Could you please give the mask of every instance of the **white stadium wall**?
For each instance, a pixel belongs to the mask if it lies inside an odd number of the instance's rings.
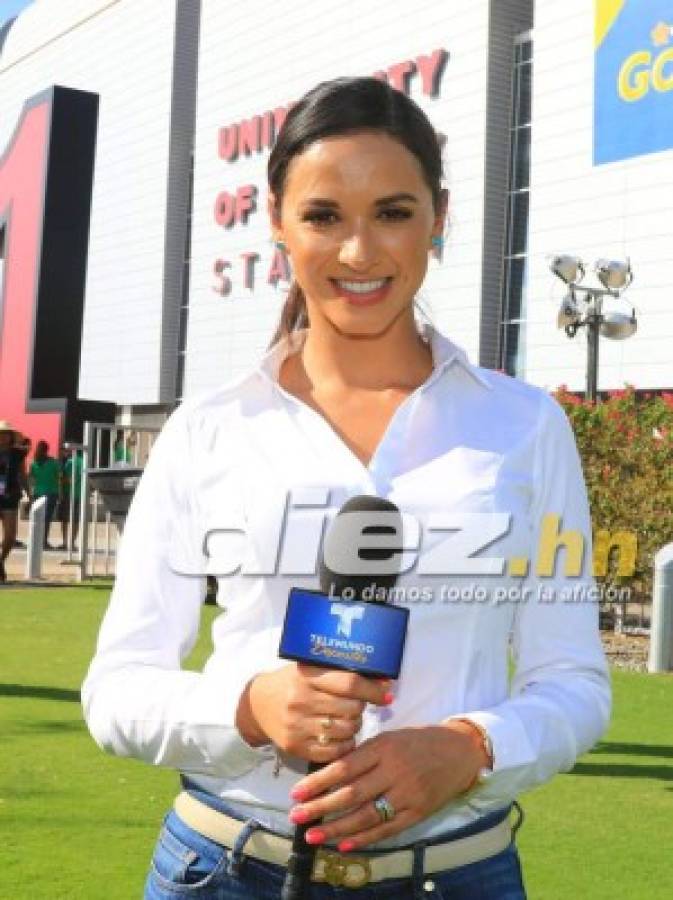
[[[285,107],[318,82],[342,75],[362,75],[385,71],[394,82],[408,68],[409,95],[423,107],[437,129],[448,137],[445,150],[447,181],[452,193],[451,228],[442,263],[432,259],[421,299],[432,320],[451,334],[476,359],[479,353],[489,6],[488,0],[464,4],[378,0],[365,4],[352,0],[318,7],[307,0],[285,3],[268,3],[261,0],[203,0],[199,57],[189,315],[184,395],[207,389],[248,369],[262,354],[272,335],[289,282],[268,283],[274,255],[266,212],[266,148],[239,153],[231,162],[218,153],[218,139],[233,139],[236,126],[258,116],[262,144],[272,111]],[[420,72],[430,73],[440,50],[449,54],[444,68],[438,72],[437,96],[431,96]],[[237,191],[241,216],[228,227],[216,221],[216,201],[220,198],[221,219],[236,218]],[[242,254],[258,254],[259,259],[247,262]],[[246,265],[253,273],[246,286]],[[246,214],[251,195],[255,208]]]
[[[165,0],[37,0],[23,12],[9,32],[0,59],[0,153],[10,140],[25,101],[54,83],[100,95],[97,144],[94,173],[79,392],[79,397],[123,404],[154,403],[161,401],[161,346],[171,111],[171,85],[174,51],[175,3]]]
[[[100,96],[78,397],[148,412],[166,411],[178,397],[213,388],[249,369],[268,345],[287,290],[289,274],[271,243],[266,206],[266,165],[274,131],[288,105],[319,81],[346,74],[381,74],[419,103],[445,138],[446,181],[451,193],[451,223],[442,261],[432,259],[420,299],[431,319],[484,365],[498,365],[500,292],[502,283],[514,34],[529,27],[531,0],[477,0],[469,4],[400,0],[323,4],[250,0],[35,0],[10,28],[0,55],[0,154],[11,138],[25,101],[54,84],[96,93]],[[599,387],[673,387],[672,237],[673,227],[673,17],[668,0],[536,0],[533,33],[533,90],[528,273],[521,342],[522,378],[552,389],[562,383],[581,391],[585,381],[586,345],[582,331],[572,342],[556,326],[556,312],[565,289],[548,271],[548,257],[558,253],[631,259],[636,279],[624,298],[638,309],[637,336],[622,343],[601,340]],[[627,71],[628,101],[620,100],[604,71],[608,54],[650,60]],[[612,11],[596,42],[594,10]],[[193,141],[193,211],[189,219],[189,171]],[[598,61],[598,116],[594,88],[594,59]]]
[[[615,114],[594,125],[595,5],[587,0],[570,0],[562,4],[549,0],[537,0],[535,8],[532,129],[531,202],[527,304],[525,379],[553,389],[563,382],[576,391],[585,388],[586,342],[582,331],[571,341],[555,325],[557,309],[566,290],[548,271],[548,256],[569,252],[591,263],[601,257],[630,259],[636,277],[619,308],[629,312],[632,305],[636,307],[639,328],[635,336],[623,342],[600,339],[599,389],[621,388],[626,382],[640,388],[664,388],[673,385],[673,115],[673,33],[656,45],[651,36],[652,29],[663,20],[673,26],[673,8],[669,2],[631,0],[602,3],[602,9],[619,13],[605,39],[612,40],[626,81],[642,85],[628,101],[619,100],[616,78],[598,84],[599,101]],[[665,50],[657,91],[648,79],[652,66],[633,67],[628,61],[636,51],[651,55],[653,61]],[[601,129],[611,130],[609,156],[625,157],[594,163],[594,143],[599,157],[606,138]],[[662,150],[652,151],[653,128],[661,137]]]

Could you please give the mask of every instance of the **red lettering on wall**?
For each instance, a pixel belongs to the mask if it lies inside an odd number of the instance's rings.
[[[260,130],[261,120],[260,116],[253,116],[251,119],[242,121],[239,126],[239,153],[245,153],[247,156],[254,152],[259,152],[261,148],[260,135]]]
[[[215,202],[214,215],[216,223],[221,227],[228,228],[233,224],[235,213],[235,197],[227,191],[220,193],[217,197]]]
[[[239,123],[221,127],[218,132],[218,153],[221,158],[230,162],[234,161],[242,154],[249,155],[267,148],[271,148],[294,102],[288,104],[252,117]],[[440,82],[450,54],[441,47],[428,55],[420,55],[413,60],[405,60],[391,66],[387,69],[374,72],[373,77],[391,84],[391,86],[409,95],[411,81],[414,75],[420,75],[422,92],[428,97],[438,97]]]
[[[412,61],[408,60],[392,66],[388,68],[387,72],[389,81],[393,88],[403,93],[408,95],[410,91],[409,84],[410,77],[416,70],[416,64]]]
[[[249,155],[273,146],[276,137],[285,120],[291,104],[286,107],[279,107],[262,115],[256,115],[239,123],[221,127],[218,131],[218,156],[229,163],[238,159],[241,154]]]
[[[273,110],[273,115],[276,135],[279,133],[284,123],[292,103],[286,107],[279,107]]]
[[[261,145],[266,148],[271,148],[273,144],[275,135],[274,130],[274,119],[273,112],[267,110],[262,117],[261,136]]]
[[[249,214],[256,211],[257,187],[253,184],[248,184],[237,188],[235,196],[226,191],[220,193],[216,199],[214,211],[215,222],[222,227],[229,228],[236,224],[246,224]]]
[[[230,162],[235,160],[238,154],[238,125],[230,125],[219,129],[218,136],[218,152],[220,157],[225,160]]]
[[[289,281],[291,276],[289,264],[286,256],[283,251],[276,249],[273,255],[267,278],[268,283],[276,286],[279,280]]]
[[[416,62],[422,81],[422,89],[423,93],[430,97],[437,97],[439,92],[439,83],[449,57],[448,51],[440,48],[434,51],[429,56],[421,55],[417,57]]]
[[[213,291],[221,296],[227,296],[231,291],[232,284],[229,276],[225,274],[225,269],[230,268],[231,265],[229,261],[221,259],[217,259],[214,264],[213,269],[217,282],[213,287]]]
[[[256,205],[257,187],[253,184],[247,184],[238,188],[236,194],[236,222],[246,224],[249,214],[256,211]]]
[[[259,253],[253,251],[240,254],[241,258],[244,262],[244,287],[251,290],[254,288],[254,270],[256,262],[258,261],[260,257]]]

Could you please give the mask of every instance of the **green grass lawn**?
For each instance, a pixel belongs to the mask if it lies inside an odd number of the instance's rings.
[[[131,761],[106,757],[89,738],[81,717],[78,689],[93,651],[96,633],[110,590],[106,587],[0,589],[0,897],[15,900],[132,900],[141,896],[144,876],[162,818],[177,789],[176,775]],[[519,841],[530,900],[669,900],[673,895],[673,677],[618,672],[614,672],[615,714],[610,732],[596,750],[582,758],[574,770],[521,799],[527,816]],[[189,663],[196,668],[207,656],[213,607],[206,607],[201,639]]]

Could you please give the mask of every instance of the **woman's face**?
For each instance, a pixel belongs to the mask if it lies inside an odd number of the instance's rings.
[[[418,160],[401,144],[384,133],[367,132],[318,140],[290,162],[279,216],[274,213],[273,197],[269,198],[275,237],[284,241],[291,259],[294,277],[305,293],[312,327],[322,320],[343,333],[374,336],[387,330],[401,315],[410,314],[414,297],[425,276],[432,235],[441,235],[444,216],[436,212]]]

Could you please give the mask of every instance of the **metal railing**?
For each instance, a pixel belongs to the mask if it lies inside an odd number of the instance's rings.
[[[113,565],[116,554],[116,544],[121,522],[116,516],[114,521],[110,509],[103,509],[99,491],[92,486],[92,476],[125,469],[140,470],[144,468],[152,446],[159,432],[160,428],[141,428],[93,422],[86,422],[84,428],[84,442],[81,448],[82,464],[80,487],[80,542],[76,563],[79,567],[78,580],[114,574]],[[99,548],[101,524],[104,530],[103,539]],[[113,550],[113,524],[115,545]]]
[[[65,444],[70,462],[69,483],[67,501],[68,505],[67,526],[65,530],[66,559],[65,563],[71,565],[75,563],[74,557],[75,543],[79,523],[79,519],[75,520],[76,512],[76,496],[78,489],[81,490],[81,485],[77,483],[78,458],[82,459],[83,445],[72,442]],[[61,495],[61,505],[65,499],[62,490]],[[60,513],[62,522],[64,513],[61,506]],[[65,466],[61,477],[65,476]],[[79,508],[76,513],[79,515]]]

